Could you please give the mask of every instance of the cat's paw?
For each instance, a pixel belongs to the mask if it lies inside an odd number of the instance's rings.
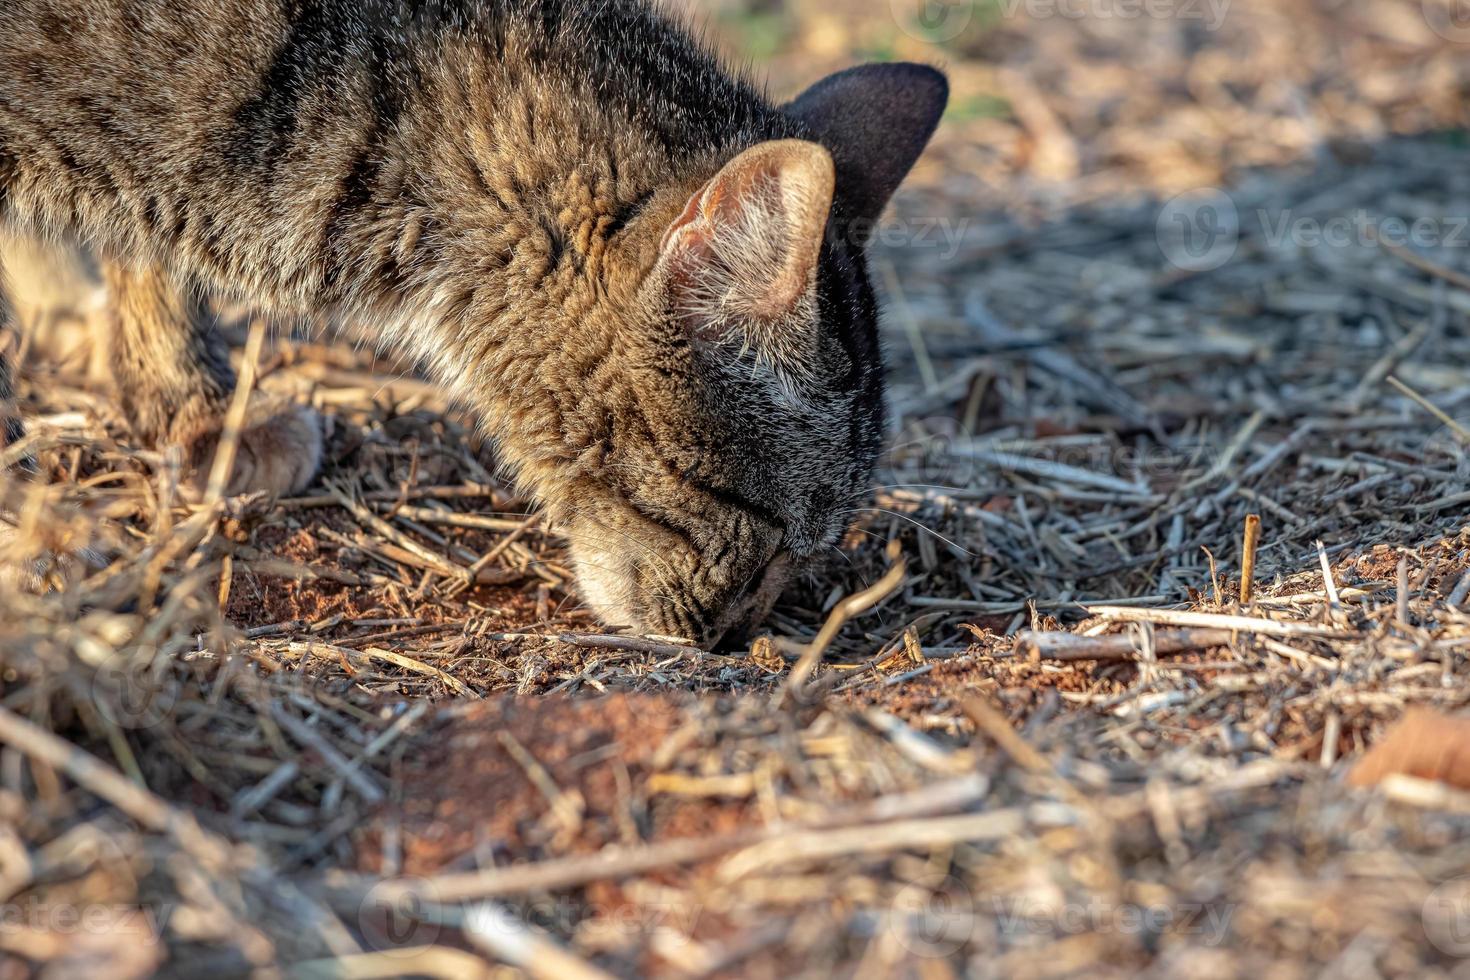
[[[324,425],[322,417],[311,407],[268,396],[256,395],[251,401],[237,447],[233,469],[225,487],[225,496],[263,492],[273,497],[298,493],[310,484],[320,468],[324,446]],[[206,489],[221,432],[217,428],[185,442],[193,467],[187,491],[202,496]]]

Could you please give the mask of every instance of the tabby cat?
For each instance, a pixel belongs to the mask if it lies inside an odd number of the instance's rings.
[[[83,243],[100,258],[111,297],[111,367],[123,407],[141,440],[182,444],[204,470],[234,381],[225,351],[189,298],[204,290],[276,315],[331,321],[414,359],[481,418],[520,480],[567,532],[582,594],[606,621],[707,643],[763,618],[791,572],[830,549],[867,484],[885,426],[876,308],[858,233],[877,216],[932,134],[948,96],[943,74],[914,63],[861,66],[826,78],[788,104],[775,105],[666,15],[641,0],[3,0],[0,4],[0,226],[12,232]],[[293,493],[312,480],[322,455],[319,422],[305,406],[258,403],[230,489]],[[12,397],[0,367],[0,400]]]

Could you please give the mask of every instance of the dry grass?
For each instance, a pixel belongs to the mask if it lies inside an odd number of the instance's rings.
[[[40,478],[2,488],[28,558],[97,549],[106,566],[71,560],[50,569],[65,589],[0,603],[0,948],[16,976],[285,973],[314,976],[469,975],[508,962],[533,975],[948,975],[1420,973],[1463,969],[1470,803],[1464,788],[1399,776],[1373,789],[1350,788],[1343,775],[1408,706],[1470,710],[1470,373],[1470,187],[1459,132],[1470,70],[1407,3],[1338,8],[1239,1],[1215,33],[1183,20],[1005,20],[948,46],[957,110],[895,213],[908,228],[874,263],[889,300],[896,426],[873,509],[862,512],[842,558],[798,584],[750,651],[711,655],[657,638],[606,635],[579,607],[558,539],[496,475],[493,454],[440,396],[397,365],[327,345],[279,340],[260,359],[261,385],[309,398],[334,419],[328,468],[306,498],[182,503],[174,460],[133,447],[108,400],[62,370],[32,360],[22,380]],[[780,14],[776,70],[806,75],[865,49],[934,57],[934,49],[841,7]],[[1200,201],[1240,220],[1227,262],[1195,261],[1170,215],[1208,232]],[[968,221],[952,250],[918,241],[920,225]],[[1427,240],[1393,242],[1391,217],[1438,230]],[[1229,187],[1229,209],[1217,197],[1160,203],[1200,184]],[[1310,225],[1348,228],[1345,242],[1312,241]]]

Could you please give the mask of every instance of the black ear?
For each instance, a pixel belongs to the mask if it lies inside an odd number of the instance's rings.
[[[948,83],[944,75],[930,66],[912,63],[885,63],[860,66],[826,77],[783,108],[786,113],[804,123],[833,156],[837,172],[837,193],[854,219],[875,219],[922,151],[937,126],[948,99]]]

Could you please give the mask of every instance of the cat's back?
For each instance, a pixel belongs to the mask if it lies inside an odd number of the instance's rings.
[[[591,108],[574,102],[586,98],[675,150],[718,145],[741,131],[765,135],[778,116],[751,86],[730,74],[684,29],[642,0],[12,0],[0,5],[0,119],[12,141],[44,131],[58,145],[68,131],[79,136],[65,151],[86,154],[83,142],[101,133],[117,141],[99,149],[136,151],[153,142],[174,152],[207,143],[240,166],[276,162],[301,137],[347,115],[373,115],[385,126],[424,95],[448,66],[462,68],[493,99],[504,85],[540,86],[563,93],[568,113]]]
[[[575,156],[602,155],[629,187],[657,182],[660,162],[695,159],[787,133],[788,122],[751,85],[727,72],[703,45],[642,0],[10,0],[0,6],[0,208],[53,228],[76,220],[84,237],[110,239],[120,247],[194,254],[206,278],[257,292],[307,297],[332,275],[323,243],[365,211],[446,169],[445,160],[468,156],[484,172],[564,173]],[[271,250],[269,264],[251,251]]]

